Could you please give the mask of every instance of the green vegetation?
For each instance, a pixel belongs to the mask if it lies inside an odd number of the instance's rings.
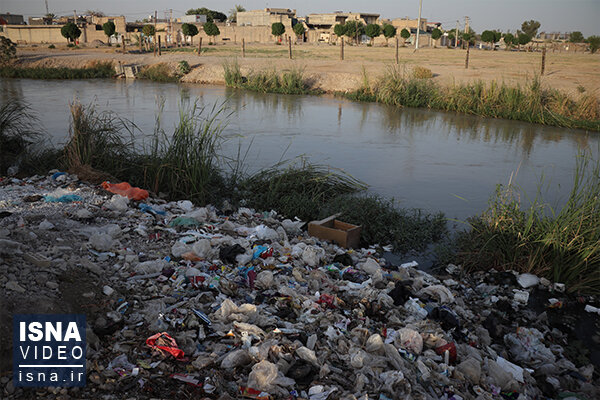
[[[54,49],[57,47],[53,44],[50,44],[48,47],[48,49]]]
[[[55,68],[49,67],[27,67],[5,66],[0,66],[0,77],[5,78],[47,79],[81,79],[112,78],[115,74],[113,66],[111,62],[100,62],[91,65],[85,68],[71,68],[59,67]]]
[[[66,38],[69,42],[75,42],[76,39],[79,38],[82,32],[81,31],[76,24],[72,22],[68,22],[68,23],[64,25],[61,29],[61,35]]]
[[[207,22],[213,22],[216,20],[220,22],[226,22],[227,16],[219,11],[211,10],[205,7],[200,7],[202,8],[190,9],[186,12],[186,15],[207,15]],[[240,11],[242,10],[237,10]]]
[[[16,44],[9,39],[3,36],[0,36],[0,66],[9,63],[17,58],[16,53]]]
[[[36,126],[37,119],[33,116],[28,106],[17,101],[10,101],[0,106],[0,174],[5,174],[8,168],[17,163],[17,161],[26,155],[30,148],[40,137],[40,133],[36,130]]]
[[[145,79],[157,82],[178,82],[180,78],[166,63],[160,63],[149,66],[146,66],[141,69],[136,76],[136,78]]]
[[[181,60],[178,64],[178,71],[179,75],[184,76],[182,75],[188,74],[191,70],[191,68],[189,64],[186,60]]]
[[[504,36],[504,40],[506,47],[507,50],[511,48],[512,45],[517,44],[518,44],[518,42],[513,34],[509,33],[506,33]]]
[[[488,84],[481,82],[457,84],[450,86],[442,86],[430,80],[420,79],[406,74],[404,70],[394,66],[389,68],[385,74],[373,85],[365,84],[359,90],[341,95],[354,100],[365,101],[375,101],[397,106],[420,107],[465,113],[496,118],[502,118],[563,127],[600,131],[600,100],[592,94],[583,95],[576,99],[572,98],[567,94],[555,89],[544,88],[536,77],[528,87],[512,87],[494,82]]]
[[[305,31],[306,31],[304,25],[301,23],[296,23],[293,28],[293,30],[297,37],[300,38],[304,35]]]
[[[334,27],[334,34],[338,37],[340,38],[344,36],[346,32],[346,26],[341,24],[336,24]]]
[[[441,38],[442,34],[442,32],[440,29],[436,28],[432,31],[431,36],[434,41],[434,47],[436,47],[437,40]]]
[[[197,26],[193,24],[188,23],[184,23],[181,27],[182,31],[185,36],[189,36],[191,39],[191,44],[193,44],[193,37],[197,35],[199,32]]]
[[[345,26],[345,36],[346,36],[351,39],[355,39],[355,43],[358,44],[358,39],[361,35],[365,34],[365,29],[363,23],[358,21],[347,21],[344,26]]]
[[[587,39],[588,44],[589,44],[590,51],[593,55],[600,47],[600,36],[589,36]]]
[[[115,23],[111,21],[107,21],[109,22],[104,23],[102,27],[104,32],[107,37],[107,42],[109,46],[111,45],[110,41],[110,37],[114,35],[116,31]]]
[[[143,26],[142,31],[143,35],[147,37],[152,37],[156,34],[156,30],[154,26],[149,24],[147,24]]]
[[[536,37],[538,30],[539,29],[541,25],[539,21],[533,20],[522,22],[521,31],[527,35],[531,38]]]
[[[396,28],[393,25],[389,24],[384,24],[382,28],[382,31],[384,36],[386,40],[386,47],[388,44],[388,40],[391,38],[395,37],[397,32]]]
[[[230,10],[229,20],[232,22],[237,22],[237,13],[240,12],[244,12],[247,10],[241,5],[235,5],[235,7],[231,9]]]
[[[365,34],[370,38],[371,44],[372,46],[373,44],[374,38],[380,36],[382,32],[381,33],[381,29],[380,25],[376,24],[368,24],[365,28]]]
[[[411,36],[410,32],[405,28],[404,27],[401,31],[400,35],[403,39],[403,45],[407,44],[406,43],[406,40]]]
[[[491,49],[494,50],[494,43],[495,43],[500,40],[501,36],[501,32],[486,30],[482,32],[481,36],[481,40],[484,42],[489,43]]]
[[[575,31],[570,33],[569,42],[576,43],[580,43],[584,41],[584,37],[582,33],[579,31]]]
[[[224,78],[227,86],[236,88],[240,88],[265,93],[296,94],[316,94],[320,92],[311,90],[305,82],[303,69],[295,68],[279,73],[275,70],[250,72],[247,77],[243,75],[237,61],[227,62],[223,63],[224,73]]]
[[[208,23],[205,23],[203,28],[205,32],[208,36],[214,40],[214,37],[218,36],[220,33],[218,26],[211,22],[206,22]],[[209,40],[209,44],[211,43]]]
[[[279,41],[281,41],[281,37],[285,32],[285,26],[280,22],[275,22],[277,23],[273,23],[271,27],[271,32],[273,36],[277,37]]]
[[[505,187],[499,186],[495,195],[490,201],[489,209],[480,215],[469,220],[471,230],[460,233],[457,239],[458,261],[467,269],[485,269],[514,270],[521,272],[529,272],[559,282],[566,283],[570,292],[581,293],[600,294],[600,162],[591,160],[585,156],[579,156],[574,181],[570,195],[566,203],[560,210],[556,211],[541,199],[539,194],[527,207],[522,204],[518,190],[512,186]]]

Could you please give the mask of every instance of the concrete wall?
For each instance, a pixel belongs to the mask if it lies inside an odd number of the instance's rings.
[[[0,35],[7,37],[12,41],[18,44],[43,43],[66,43],[66,39],[61,34],[61,26],[57,25],[38,25],[34,26],[22,25],[4,25],[4,32],[0,32]]]
[[[280,22],[287,28],[292,28],[292,20],[295,16],[295,11],[285,12],[261,10],[252,10],[254,11],[238,12],[237,15],[237,25],[241,27],[244,26],[266,26],[271,27],[272,23]]]

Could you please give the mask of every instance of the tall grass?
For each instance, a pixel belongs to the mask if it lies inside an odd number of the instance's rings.
[[[13,65],[5,66],[0,66],[0,77],[5,78],[47,79],[80,79],[109,78],[113,77],[115,73],[112,62],[98,62],[83,68],[49,67],[22,67]]]
[[[28,105],[18,101],[9,101],[4,104],[0,105],[0,173],[5,174],[8,168],[18,163],[22,157],[26,155],[31,146],[40,139],[41,133],[37,126],[37,118],[33,115],[31,110]]]
[[[165,63],[159,63],[149,66],[145,66],[140,70],[136,76],[136,78],[142,79],[146,79],[157,82],[177,82],[180,80],[180,76],[174,71]]]
[[[565,205],[558,212],[542,201],[540,194],[527,207],[522,204],[518,191],[514,186],[503,187],[499,186],[495,195],[491,200],[489,208],[481,215],[470,219],[471,231],[460,233],[457,240],[459,261],[469,269],[493,268],[503,270],[515,270],[521,272],[530,272],[560,282],[567,283],[569,292],[576,292],[600,294],[600,161],[593,161],[587,156],[579,156],[572,189]]]
[[[233,61],[227,61],[223,64],[224,74],[224,79],[227,86],[237,88],[241,88],[258,92],[267,93],[294,94],[316,94],[320,91],[310,89],[305,81],[303,69],[294,67],[288,71],[279,72],[275,69],[250,72],[247,76],[243,76],[242,72],[237,60]]]
[[[429,79],[422,79],[425,73],[411,74],[401,67],[392,66],[372,85],[363,85],[357,90],[343,95],[353,100],[366,101],[374,101],[399,106],[428,108],[472,114],[487,117],[509,119],[570,128],[579,128],[600,132],[600,100],[595,95],[587,94],[575,99],[558,90],[543,87],[540,79],[535,77],[527,87],[518,86],[512,87],[505,84],[477,82],[456,84],[451,86],[442,86]]]

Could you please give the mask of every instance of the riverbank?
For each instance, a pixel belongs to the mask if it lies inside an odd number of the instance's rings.
[[[287,59],[287,53],[281,46],[248,44],[246,58],[241,57],[240,46],[232,44],[205,47],[206,52],[200,56],[190,52],[163,52],[162,57],[154,57],[152,53],[139,54],[133,53],[123,54],[116,48],[49,49],[45,48],[18,48],[18,55],[22,65],[31,66],[82,68],[94,61],[113,61],[113,63],[149,65],[163,62],[172,64],[174,68],[179,61],[186,60],[193,69],[182,80],[190,83],[225,84],[222,65],[225,60],[237,59],[243,72],[275,69],[284,71],[293,68],[304,69],[312,88],[327,92],[358,90],[362,84],[364,71],[372,80],[384,75],[386,65],[394,64],[395,51],[394,47],[364,47],[346,46],[345,51],[345,61],[339,61],[339,47],[324,45],[298,45],[293,47],[298,56],[293,60]],[[469,70],[464,68],[465,51],[441,48],[435,49],[422,49],[416,52],[409,48],[399,48],[400,64],[409,69],[417,65],[429,68],[433,74],[433,81],[447,86],[455,83],[494,82],[525,86],[540,71],[541,53],[471,50]],[[577,95],[582,89],[588,93],[598,93],[600,83],[596,77],[600,75],[600,54],[579,54],[547,53],[546,70],[541,82],[551,88],[562,90],[571,95]]]

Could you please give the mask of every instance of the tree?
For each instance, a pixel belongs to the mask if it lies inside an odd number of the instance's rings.
[[[484,30],[481,35],[481,39],[483,42],[490,43],[490,47],[493,49],[495,41],[495,36],[494,32],[489,30]]]
[[[184,23],[181,28],[183,33],[185,36],[189,36],[191,40],[191,44],[193,45],[193,37],[197,35],[199,31],[196,25],[188,23]]]
[[[150,37],[154,36],[156,32],[155,28],[153,25],[147,24],[148,25],[144,25],[142,29],[142,32],[145,36]]]
[[[442,36],[442,33],[440,29],[436,28],[432,31],[431,36],[434,41],[434,47],[436,47],[437,40]]]
[[[215,20],[223,22],[227,19],[226,15],[222,13],[217,11],[211,10],[205,7],[201,7],[203,8],[189,9],[186,13],[186,15],[207,15],[207,22],[214,22]]]
[[[345,35],[346,31],[346,26],[341,24],[336,24],[334,27],[334,33],[338,38],[342,38],[343,41],[343,36]]]
[[[106,14],[99,10],[86,10],[84,14],[97,17],[104,17],[105,15]]]
[[[597,36],[593,35],[595,36],[590,36],[587,38],[587,42],[588,42],[590,49],[590,51],[593,55],[600,47],[600,36]]]
[[[506,47],[507,51],[513,44],[514,46],[516,39],[513,34],[509,33],[506,33],[504,36],[504,40]]]
[[[272,35],[275,36],[281,41],[281,37],[285,32],[285,27],[281,22],[277,22],[272,24]]]
[[[466,43],[467,45],[468,46],[472,44],[474,44],[475,34],[470,32],[464,32],[460,34],[462,41],[463,39],[463,44]]]
[[[447,33],[447,39],[448,37],[447,47],[450,48],[451,44],[456,40],[454,31],[450,31],[448,32]]]
[[[536,36],[537,32],[541,25],[540,22],[534,20],[530,20],[522,23],[521,30],[530,37],[530,39]]]
[[[405,28],[403,28],[400,34],[403,39],[403,45],[405,45],[407,39],[410,38],[411,35],[409,31]]]
[[[356,42],[357,45],[358,43],[358,36],[360,36],[365,33],[364,32],[364,27],[362,23],[357,21],[347,21],[345,24],[346,28],[345,35],[350,38],[354,38]]]
[[[68,22],[68,23],[64,25],[61,29],[61,33],[63,37],[65,37],[68,41],[73,42],[78,38],[79,38],[81,34],[81,30],[78,28],[76,24],[72,22]]]
[[[524,45],[528,44],[531,40],[531,36],[525,33],[520,33],[518,37],[518,41],[519,45]]]
[[[374,38],[380,36],[381,34],[381,29],[380,25],[376,24],[368,24],[365,28],[365,34],[370,38],[371,44],[373,46]]]
[[[0,36],[0,65],[3,64],[8,63],[12,60],[16,58],[16,44],[9,39],[3,36]]]
[[[570,36],[569,41],[573,43],[580,43],[584,41],[584,37],[583,34],[579,31],[573,31]]]
[[[235,5],[235,7],[230,10],[229,20],[232,22],[237,22],[237,13],[240,12],[245,12],[246,10],[243,6],[239,5]]]
[[[384,24],[383,27],[383,34],[386,40],[386,46],[387,46],[389,38],[396,36],[397,31],[395,27],[393,25],[389,24]]]
[[[208,23],[205,23],[203,28],[206,34],[214,40],[214,37],[218,36],[220,33],[218,26],[211,22],[206,22]]]
[[[110,37],[114,35],[116,31],[116,28],[114,22],[110,21],[107,22],[102,25],[104,33],[107,37],[107,41],[109,46],[111,45],[110,41]]]
[[[293,26],[293,30],[297,37],[299,38],[303,36],[305,32],[305,28],[303,24],[301,23],[297,23]]]

